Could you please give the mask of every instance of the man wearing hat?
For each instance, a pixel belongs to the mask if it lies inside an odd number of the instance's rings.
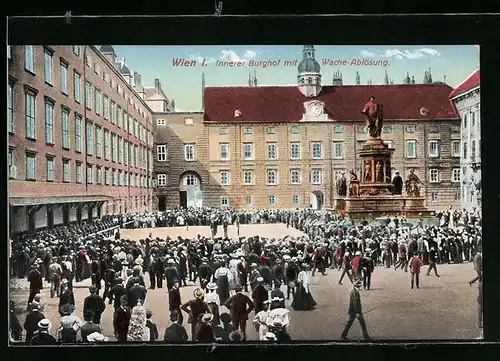
[[[298,274],[300,271],[297,262],[298,261],[296,257],[292,257],[290,262],[286,268],[285,273],[287,285],[287,300],[291,299],[290,298],[290,292],[294,298],[295,294],[296,285]]]
[[[93,311],[89,309],[89,310],[85,311],[84,315],[84,319],[85,323],[82,325],[80,330],[81,336],[83,342],[87,342],[87,336],[95,332],[101,333],[101,329],[98,323],[92,322],[95,318]]]
[[[277,280],[275,280],[274,283],[274,289],[271,291],[270,296],[271,299],[277,299],[279,298],[281,300],[279,304],[278,308],[285,308],[285,297],[283,291],[282,292],[280,288],[281,286],[281,282]]]
[[[22,341],[22,328],[20,324],[19,320],[16,314],[15,313],[15,303],[12,299],[9,304],[10,306],[9,328],[11,336],[14,341]]]
[[[152,319],[153,312],[150,310],[146,310],[146,326],[149,330],[150,331],[150,335],[149,340],[152,341],[157,341],[159,336],[158,329],[156,324],[152,322],[151,317]]]
[[[353,289],[350,294],[350,301],[348,313],[349,319],[341,336],[342,340],[346,340],[349,331],[354,321],[357,317],[362,328],[363,336],[366,341],[370,339],[366,326],[362,311],[361,300],[359,290],[362,284],[361,280],[356,280],[353,284]]]
[[[175,262],[173,258],[169,258],[167,261],[167,267],[165,270],[165,276],[167,284],[167,290],[169,290],[172,288],[174,283],[179,281],[179,277],[177,269],[175,266]]]
[[[437,253],[435,247],[431,247],[428,257],[429,262],[429,266],[427,272],[427,276],[429,276],[431,271],[434,270],[435,275],[438,277],[440,277],[439,273],[438,275],[437,267],[436,262],[437,264]]]
[[[212,326],[213,316],[211,313],[205,313],[205,314],[201,316],[201,320],[199,323],[198,328],[196,334],[195,340],[199,342],[206,343],[212,343],[215,341],[214,334]]]
[[[356,250],[355,255],[351,262],[352,272],[353,278],[356,279],[360,279],[360,269],[361,255],[362,255],[361,251],[357,251]]]
[[[30,291],[28,301],[28,305],[32,302],[36,294],[40,293],[40,292],[43,288],[43,282],[39,267],[39,263],[35,261],[35,263],[32,267],[31,271],[29,272],[27,280],[30,284]]]
[[[33,302],[31,311],[28,314],[25,319],[24,326],[24,328],[26,332],[26,342],[30,342],[34,334],[38,329],[38,324],[41,320],[45,319],[45,315],[39,310],[39,305],[37,301],[37,303]]]
[[[85,298],[84,303],[83,312],[85,317],[87,311],[93,311],[93,322],[99,326],[101,320],[101,316],[105,309],[105,304],[101,296],[98,295],[98,289],[94,286],[89,287],[90,295]]]
[[[411,277],[411,288],[413,289],[416,282],[416,286],[418,290],[419,288],[419,277],[421,268],[423,263],[418,254],[419,253],[415,253],[409,262],[409,265]]]
[[[364,256],[361,260],[361,264],[363,279],[363,285],[364,289],[369,290],[371,286],[371,274],[373,273],[374,269],[374,262],[372,258],[371,257],[371,249],[366,247]]]
[[[131,316],[131,312],[128,306],[127,296],[125,295],[120,298],[120,307],[114,314],[113,320],[113,324],[115,336],[118,342],[123,343],[127,342],[127,337]]]
[[[37,325],[38,327],[38,331],[32,338],[30,344],[33,345],[57,345],[57,340],[51,335],[50,334],[50,329],[51,325],[49,320],[44,318],[44,319],[40,320]]]
[[[402,195],[403,184],[403,180],[398,171],[397,172],[396,170],[395,175],[392,181],[393,189],[393,195]]]
[[[264,309],[264,302],[268,300],[269,293],[268,292],[264,286],[264,278],[262,277],[258,277],[256,281],[257,281],[257,286],[253,289],[252,293],[252,297],[255,309],[255,313],[257,314]]]
[[[353,281],[350,271],[351,269],[351,259],[350,254],[349,252],[345,252],[342,262],[342,273],[340,278],[338,284],[342,285],[342,281],[345,275],[347,274],[352,283]]]
[[[204,301],[204,292],[198,288],[193,291],[194,299],[187,302],[181,306],[181,310],[189,314],[188,323],[191,324],[191,340],[195,342],[197,326],[200,321],[200,317],[205,313],[210,313],[210,310],[208,306]]]
[[[164,340],[163,338],[164,343],[169,343],[186,342],[188,339],[188,335],[185,328],[181,324],[178,318],[179,314],[176,310],[170,313],[170,321],[172,322],[166,329],[164,333]]]
[[[179,282],[175,282],[171,289],[168,292],[169,305],[169,309],[170,313],[177,312],[178,316],[177,316],[181,325],[182,325],[183,321],[183,316],[180,308],[182,304],[181,297],[180,289],[179,286]]]
[[[237,293],[230,298],[225,302],[225,306],[230,310],[230,314],[234,324],[243,334],[246,340],[246,323],[248,319],[248,314],[254,309],[254,305],[251,299],[247,296],[242,293],[242,287],[238,285],[235,289]]]
[[[206,257],[202,257],[201,262],[202,262],[200,266],[198,268],[198,274],[200,281],[200,288],[205,291],[206,286],[209,282],[212,276],[213,271],[209,264],[208,263],[208,258]]]

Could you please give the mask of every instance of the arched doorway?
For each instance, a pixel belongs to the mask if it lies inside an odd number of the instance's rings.
[[[324,197],[322,192],[317,190],[315,191],[313,191],[310,195],[310,200],[311,208],[316,210],[320,210],[323,208],[324,202]]]
[[[179,182],[179,198],[180,200],[179,205],[184,208],[189,207],[201,207],[203,204],[203,195],[201,187],[201,177],[195,172],[186,172],[181,175]]]

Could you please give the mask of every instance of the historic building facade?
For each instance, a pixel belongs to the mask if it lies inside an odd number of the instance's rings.
[[[365,123],[361,110],[372,94],[384,108],[385,125],[382,136],[395,150],[392,161],[393,173],[398,170],[405,179],[412,168],[422,181],[421,195],[425,195],[428,209],[440,209],[460,206],[460,117],[448,97],[452,90],[447,84],[347,85],[322,85],[321,71],[312,46],[304,46],[303,59],[298,68],[297,86],[258,86],[222,88],[206,87],[203,92],[203,111],[198,113],[154,113],[155,149],[156,204],[159,209],[199,205],[245,209],[279,208],[284,209],[308,207],[319,208],[332,206],[337,196],[335,184],[341,173],[352,169],[359,175],[361,167],[357,151],[367,139]]]
[[[461,133],[461,181],[461,206],[466,209],[481,208],[481,155],[480,148],[481,144],[480,93],[480,73],[478,69],[462,83],[450,94],[450,98],[456,106],[462,120]]]
[[[30,231],[78,221],[97,218],[104,214],[153,209],[152,174],[153,133],[151,107],[147,102],[147,94],[164,96],[159,84],[152,90],[142,87],[136,73],[135,80],[124,61],[117,61],[112,46],[103,46],[99,49],[92,45],[84,46],[10,46],[8,50],[8,124],[9,150],[8,154],[9,176],[9,208],[11,233]],[[170,103],[165,109],[174,109]]]

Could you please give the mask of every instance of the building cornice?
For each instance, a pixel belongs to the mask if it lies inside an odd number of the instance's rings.
[[[450,99],[453,101],[459,101],[461,97],[465,97],[465,96],[477,91],[478,93],[480,89],[480,85],[477,86],[472,88],[465,92],[458,94],[452,98]]]

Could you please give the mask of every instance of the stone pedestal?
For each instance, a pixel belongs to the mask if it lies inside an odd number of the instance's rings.
[[[392,188],[391,159],[394,149],[390,148],[379,138],[378,139],[370,138],[358,153],[361,160],[361,174],[359,188],[359,196],[350,196],[344,199],[342,203],[346,214],[351,218],[356,219],[372,219],[381,217],[402,216],[409,218],[419,218],[432,217],[435,213],[428,211],[425,207],[425,198],[421,197],[408,197],[400,195],[396,196],[392,194]]]

